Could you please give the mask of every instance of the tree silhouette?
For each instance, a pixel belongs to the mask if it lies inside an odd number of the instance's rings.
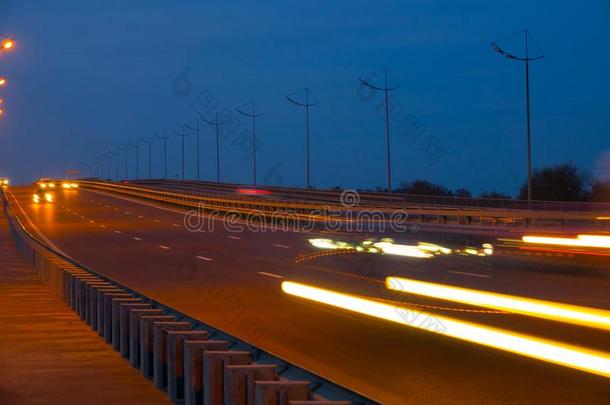
[[[590,194],[587,188],[589,177],[573,164],[566,163],[535,170],[532,177],[532,198],[535,200],[558,201],[586,201],[590,198]],[[519,199],[527,200],[527,181],[520,188]]]

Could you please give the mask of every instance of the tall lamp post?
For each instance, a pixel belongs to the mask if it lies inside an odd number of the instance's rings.
[[[135,149],[136,155],[136,175],[135,177],[137,181],[139,178],[139,145],[140,147],[139,141],[141,140],[137,139],[136,139],[135,143],[129,143],[129,145]]]
[[[530,111],[530,96],[529,73],[529,62],[538,60],[543,58],[546,56],[540,47],[532,37],[535,46],[538,48],[539,54],[533,57],[529,53],[529,38],[532,36],[526,28],[525,30],[515,33],[496,41],[490,43],[493,50],[509,59],[520,61],[524,62],[525,66],[526,118],[527,149],[528,169],[528,201],[532,201],[532,159],[531,136]],[[508,52],[497,44],[500,42],[520,34],[524,34],[524,56],[518,56]]]
[[[383,91],[385,98],[385,111],[386,133],[386,154],[387,188],[388,193],[392,193],[391,167],[390,142],[390,135],[389,112],[389,99],[388,92],[399,88],[399,86],[392,87],[388,87],[388,74],[387,67],[383,67],[384,77],[384,86],[380,87],[375,85],[368,80],[367,79],[359,78],[359,81],[364,85],[372,89],[372,90]]]
[[[180,137],[181,139],[181,157],[182,155],[181,164],[181,168],[182,180],[185,180],[185,153],[184,138],[190,134],[184,132],[184,127],[180,127],[178,132],[174,131],[172,131],[175,135]]]
[[[188,125],[185,125],[186,128],[190,130],[195,131],[196,135],[196,172],[197,180],[200,180],[200,126],[199,119],[196,119],[195,124],[195,128],[192,127]]]
[[[154,136],[159,139],[163,140],[164,150],[163,148],[164,154],[163,152],[164,158],[164,179],[167,179],[167,141],[169,137],[170,136],[166,134],[162,136],[161,137],[158,133]]]
[[[151,151],[152,147],[152,143],[154,143],[154,139],[153,141],[151,136],[146,139],[143,138],[140,140],[148,145],[148,178],[152,180],[152,155]]]
[[[210,125],[215,127],[216,133],[216,149],[217,183],[220,183],[220,161],[219,138],[219,131],[220,125],[224,125],[224,122],[219,122],[218,112],[216,112],[215,119],[215,121],[210,121],[206,119],[206,118],[202,116],[202,120]]]
[[[247,112],[243,111],[245,109],[246,105],[236,108],[236,111],[245,116],[252,118],[252,147],[253,145],[252,153],[253,153],[252,157],[253,167],[252,166],[253,174],[253,185],[256,185],[257,181],[256,170],[256,118],[263,114],[257,113],[256,114],[255,103],[253,100],[251,103],[251,112]]]
[[[0,53],[13,49],[15,45],[15,40],[3,34],[0,34]],[[0,87],[6,86],[7,82],[7,78],[0,76]],[[1,119],[5,111],[1,107],[2,102],[3,104],[3,99],[0,98],[0,117]]]
[[[309,118],[309,108],[318,104],[316,101],[310,102],[309,88],[305,88],[305,102],[303,103],[295,100],[292,95],[285,96],[288,101],[293,104],[301,107],[305,107],[306,127],[306,176],[307,188],[311,188],[310,175],[310,141]]]

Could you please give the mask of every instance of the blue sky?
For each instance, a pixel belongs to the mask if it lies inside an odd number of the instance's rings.
[[[476,192],[495,189],[514,194],[526,176],[523,64],[495,55],[488,42],[528,27],[548,56],[531,66],[534,167],[570,161],[599,175],[600,156],[610,149],[610,42],[610,1],[595,0],[579,3],[563,1],[311,1],[307,2],[223,1],[123,1],[3,0],[0,10],[0,32],[17,37],[18,46],[13,53],[0,55],[0,73],[11,81],[1,92],[5,114],[0,123],[0,176],[8,176],[16,182],[28,182],[40,174],[59,177],[63,167],[76,168],[107,151],[136,139],[195,122],[194,99],[201,93],[214,98],[216,107],[207,112],[211,120],[215,111],[231,111],[254,98],[262,115],[257,123],[259,180],[266,178],[271,184],[298,185],[305,184],[305,153],[304,110],[287,103],[283,96],[308,86],[319,104],[311,109],[312,183],[316,186],[372,187],[385,185],[385,136],[383,119],[378,113],[380,94],[368,102],[359,95],[358,77],[387,66],[400,88],[392,92],[395,105],[402,106],[391,118],[393,183],[423,178],[455,188],[464,187]],[[221,172],[223,181],[249,182],[251,162],[240,142],[251,123],[236,115],[239,129],[221,137]],[[215,180],[214,130],[205,124],[201,137],[202,177]],[[445,153],[433,164],[424,147],[407,137],[402,121],[416,122],[424,139],[434,139]],[[180,138],[168,140],[168,173],[173,177],[180,174]],[[186,175],[195,177],[195,136],[186,137]],[[152,145],[153,176],[162,177],[162,142]],[[140,148],[140,176],[148,175],[147,150]],[[129,154],[129,176],[135,176],[135,150]],[[120,170],[123,175],[124,154],[120,154]]]

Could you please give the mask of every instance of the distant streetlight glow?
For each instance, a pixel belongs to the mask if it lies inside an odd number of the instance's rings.
[[[14,40],[12,39],[6,39],[8,40],[4,40],[1,45],[1,48],[5,50],[8,50],[14,47]]]
[[[6,83],[7,82],[5,78],[4,77],[0,77],[0,86],[4,86]]]

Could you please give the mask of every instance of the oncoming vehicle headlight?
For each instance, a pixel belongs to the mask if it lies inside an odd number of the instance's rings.
[[[67,189],[68,189],[72,186],[68,183],[62,183],[62,188]]]
[[[50,193],[45,193],[45,200],[48,202],[52,202],[53,200],[53,195]]]
[[[40,201],[40,198],[38,194],[34,194],[33,196],[33,200],[36,204],[37,203]]]
[[[80,186],[76,183],[71,183],[70,186],[72,188],[77,188]]]

